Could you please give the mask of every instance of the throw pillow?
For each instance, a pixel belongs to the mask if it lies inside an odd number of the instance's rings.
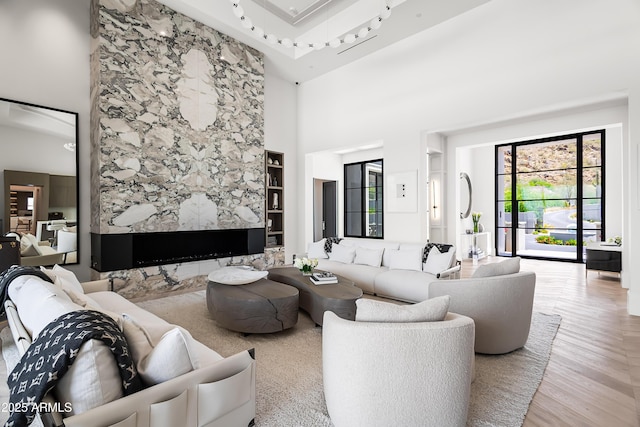
[[[59,286],[63,290],[72,292],[76,294],[84,294],[84,290],[81,284],[73,272],[62,267],[56,264],[51,270],[41,267],[41,271],[42,271],[49,276],[55,285]]]
[[[451,247],[452,249],[453,245],[441,243],[433,243],[429,242],[425,245],[423,255],[423,263],[425,263],[428,257],[428,255],[431,249],[435,247],[442,253],[448,252]]]
[[[414,304],[403,305],[363,298],[358,299],[356,302],[357,307],[355,320],[362,322],[385,322],[392,323],[415,322],[422,322],[443,321],[448,312],[450,300],[450,295],[445,295]]]
[[[451,251],[441,253],[437,247],[433,247],[430,251],[426,261],[423,266],[423,271],[430,274],[436,275],[441,272],[447,269],[451,266],[452,257],[454,256],[455,252]]]
[[[189,332],[184,329],[176,326],[175,328],[164,334],[161,339],[155,346],[151,352],[138,364],[138,371],[144,382],[150,385],[158,384],[169,380],[199,368],[200,366],[194,349],[192,343],[193,339]]]
[[[510,259],[505,260],[498,263],[484,264],[480,265],[472,275],[473,278],[490,277],[518,273],[520,270],[520,257],[515,257]]]
[[[245,268],[232,266],[221,268],[212,272],[208,276],[208,280],[218,283],[229,285],[241,285],[251,283],[264,278],[268,275],[267,271],[254,270],[249,268]]]
[[[356,249],[353,247],[349,247],[338,244],[332,246],[332,250],[329,255],[329,259],[335,261],[344,263],[349,264],[353,263],[355,256]]]
[[[326,239],[319,240],[321,241],[310,243],[308,246],[307,253],[307,257],[309,258],[324,259],[328,258],[325,248]]]
[[[34,339],[46,325],[58,317],[71,311],[78,310],[82,308],[71,301],[67,294],[55,285],[35,276],[24,275],[16,278],[10,283],[8,291],[8,296],[14,303],[18,311],[21,321],[25,328]]]
[[[28,233],[22,236],[21,239],[20,249],[21,255],[25,257],[43,255],[40,249],[36,237]]]
[[[380,267],[384,250],[382,249],[371,249],[360,247],[356,247],[355,255],[354,264],[358,264],[367,265],[374,267]]]
[[[77,357],[66,373],[59,380],[55,388],[55,394],[58,398],[62,407],[71,409],[65,414],[68,416],[81,413],[118,399],[122,397],[122,382],[115,359],[112,352],[103,342],[96,340],[89,340],[80,347]]]
[[[124,324],[123,331],[131,352],[132,357],[141,377],[146,384],[153,385],[166,381],[200,367],[194,348],[192,336],[185,329],[171,325],[158,325],[158,327],[167,327],[171,329],[164,333],[157,343],[153,342],[152,335],[138,320],[128,314],[123,314]]]
[[[422,251],[419,249],[401,249],[397,250],[389,249],[389,269],[396,269],[422,271],[422,261],[421,263]]]

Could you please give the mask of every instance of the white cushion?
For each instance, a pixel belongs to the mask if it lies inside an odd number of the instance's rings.
[[[40,249],[36,238],[32,234],[28,233],[23,235],[21,239],[21,243],[20,247],[21,255],[26,257],[30,256],[34,256],[43,255]]]
[[[422,271],[422,250],[415,248],[414,249],[398,250],[385,250],[385,252],[389,252],[389,268],[394,269],[411,270]]]
[[[57,238],[57,246],[56,248],[57,252],[64,253],[72,252],[77,250],[77,233],[63,230],[59,230]]]
[[[444,295],[415,304],[403,305],[363,298],[356,300],[357,307],[355,320],[363,322],[387,322],[391,323],[410,322],[422,322],[443,321],[448,311],[450,300],[450,296]]]
[[[358,264],[367,265],[374,267],[380,267],[384,250],[382,249],[369,249],[362,247],[357,247],[355,251],[355,255],[354,264]]]
[[[308,244],[307,253],[307,257],[310,258],[323,259],[327,259],[328,257],[327,253],[326,253],[324,248],[326,240],[324,238],[319,241]]]
[[[229,285],[239,285],[252,283],[263,278],[267,277],[268,273],[267,271],[254,270],[247,268],[230,266],[221,268],[212,272],[208,276],[208,280],[218,283]]]
[[[193,370],[198,369],[200,365],[194,347],[194,340],[187,330],[173,325],[163,325],[171,328],[160,339],[157,344],[154,344],[151,334],[143,325],[143,324],[127,313],[123,314],[124,322],[124,333],[138,371],[143,381],[150,386],[166,381]]]
[[[434,246],[429,252],[427,259],[423,266],[423,270],[424,272],[436,275],[441,272],[449,268],[451,264],[452,258],[454,256],[454,252],[451,250],[445,253],[441,253],[438,248]]]
[[[122,383],[115,359],[111,351],[103,342],[91,339],[81,346],[77,357],[71,367],[59,381],[54,390],[63,408],[67,407],[71,410],[66,415],[79,414],[93,408],[98,407],[122,397]]]
[[[37,336],[46,325],[58,317],[71,311],[82,309],[81,307],[73,303],[63,290],[53,284],[34,276],[23,275],[18,277],[11,282],[9,286],[8,294],[10,298],[16,306],[22,323],[34,340]]]
[[[70,291],[79,294],[83,294],[84,290],[81,284],[73,272],[62,267],[56,264],[52,269],[46,269],[45,267],[41,267],[41,271],[42,271],[52,280],[54,284],[58,286],[62,289],[66,291]]]
[[[356,251],[355,247],[344,246],[340,244],[336,245],[335,244],[332,246],[332,250],[329,255],[329,259],[331,260],[349,264],[353,263],[355,257]]]
[[[138,365],[138,371],[144,382],[150,385],[164,382],[199,368],[199,363],[193,345],[193,339],[189,332],[180,327],[176,327],[165,334],[152,350]]]
[[[483,264],[478,267],[472,276],[473,278],[484,277],[488,277],[504,275],[518,273],[520,270],[520,257],[515,257],[497,263]]]

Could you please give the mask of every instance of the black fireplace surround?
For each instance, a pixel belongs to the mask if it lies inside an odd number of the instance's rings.
[[[245,255],[263,253],[265,245],[265,233],[264,228],[243,229],[184,231],[148,233],[104,234],[91,233],[91,268],[100,272],[131,269],[135,268]]]

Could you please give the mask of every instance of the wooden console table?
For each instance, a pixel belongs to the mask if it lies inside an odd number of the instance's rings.
[[[588,270],[594,270],[621,273],[621,262],[622,246],[612,245],[602,242],[591,242],[587,244],[586,251],[586,261],[585,276]]]

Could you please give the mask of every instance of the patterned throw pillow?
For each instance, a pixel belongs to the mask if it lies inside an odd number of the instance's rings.
[[[339,243],[342,239],[343,238],[335,237],[327,237],[325,241],[325,245],[324,247],[325,251],[327,254],[331,252],[333,243],[334,244],[339,244]]]
[[[422,262],[424,263],[427,261],[428,255],[432,247],[437,247],[441,254],[450,251],[448,250],[454,246],[450,244],[436,243],[432,243],[430,242],[425,245],[422,258]]]

